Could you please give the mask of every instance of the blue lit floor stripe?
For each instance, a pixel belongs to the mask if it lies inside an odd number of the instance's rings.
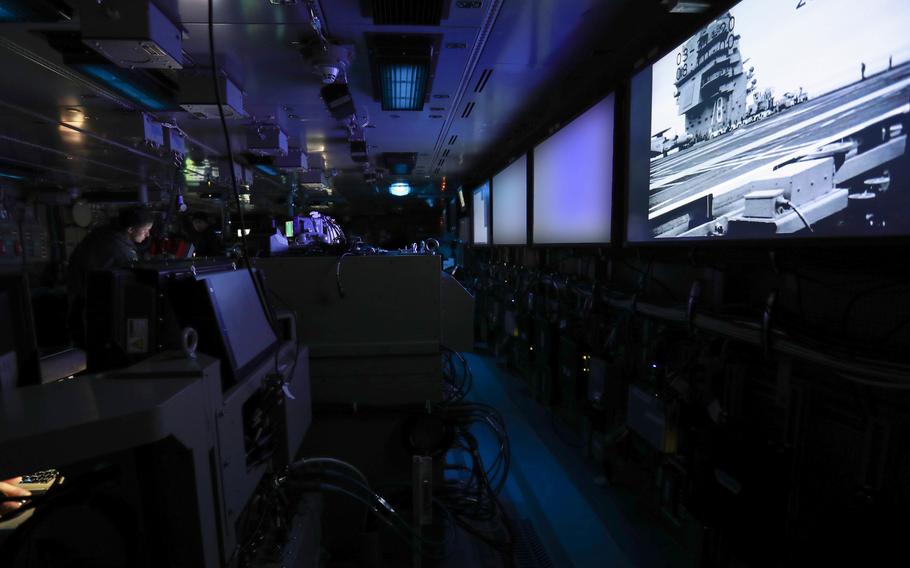
[[[505,488],[506,495],[521,516],[530,518],[556,567],[687,566],[691,563],[660,528],[647,523],[635,509],[631,500],[618,495],[614,491],[596,486],[593,481],[596,472],[579,452],[562,444],[551,430],[548,413],[517,386],[521,380],[500,369],[489,356],[467,355],[475,380],[469,399],[497,407],[506,422],[512,447],[511,474]],[[476,432],[485,461],[494,459],[497,449],[495,437],[484,428],[477,428]]]

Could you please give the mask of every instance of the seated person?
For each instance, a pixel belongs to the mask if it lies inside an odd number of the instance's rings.
[[[138,260],[137,246],[147,239],[154,222],[153,212],[144,207],[130,207],[120,211],[117,222],[111,226],[106,226],[93,230],[77,245],[70,257],[66,277],[69,302],[69,313],[68,320],[71,334],[77,347],[85,347],[85,312],[86,288],[89,274],[93,271],[104,270],[127,265]]]
[[[187,229],[188,236],[188,240],[194,245],[196,256],[213,256],[223,252],[223,247],[221,247],[210,218],[204,211],[195,211],[191,216],[191,226]]]

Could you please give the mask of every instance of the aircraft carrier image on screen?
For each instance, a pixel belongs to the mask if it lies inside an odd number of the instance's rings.
[[[798,233],[816,236],[853,236],[893,234],[907,213],[895,211],[889,197],[908,188],[901,187],[908,164],[906,149],[910,96],[910,66],[905,57],[899,64],[884,46],[874,61],[857,60],[850,74],[826,92],[815,95],[798,84],[779,85],[790,90],[775,96],[774,87],[760,87],[761,73],[741,51],[735,8],[712,22],[654,67],[654,104],[668,108],[671,99],[683,130],[660,122],[653,105],[648,216],[652,237],[712,237],[757,238]],[[658,72],[669,73],[671,60],[675,65],[675,78],[662,81],[673,89],[660,92]],[[817,49],[808,41],[792,48],[792,57],[798,60],[801,50]],[[833,71],[808,67],[804,71],[807,80]],[[910,43],[906,37],[880,39],[885,42]],[[906,54],[906,45],[893,50]],[[779,17],[792,17],[792,9]]]

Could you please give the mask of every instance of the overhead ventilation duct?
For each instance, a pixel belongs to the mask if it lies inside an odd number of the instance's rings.
[[[236,179],[241,190],[247,189],[253,184],[253,173],[252,168],[248,167],[248,164],[241,164],[236,161],[229,164],[234,169],[234,179]],[[223,167],[221,170],[222,175],[226,174],[223,179],[223,183],[232,183],[232,179],[229,172],[228,166],[228,162],[223,162]]]
[[[485,87],[490,78],[494,69],[488,68],[483,70],[474,89],[474,93],[481,93]]]
[[[258,172],[270,176],[277,176],[279,173],[278,169],[272,164],[255,164],[254,167]]]
[[[251,152],[244,152],[236,156],[236,161],[238,165],[242,166],[245,172],[256,172],[270,176],[277,176],[280,172],[276,162],[275,157],[267,154],[257,153]]]
[[[270,124],[248,125],[246,131],[247,150],[253,153],[274,156],[285,156],[288,152],[288,138],[286,134],[279,126]]]
[[[166,131],[167,135],[166,139],[167,143],[167,149],[172,153],[179,156],[185,156],[187,152],[187,143],[185,135],[177,128],[168,128]]]
[[[320,170],[324,171],[326,168],[326,164],[324,155],[320,152],[316,152],[309,155],[308,159],[309,163],[309,168],[312,170]]]
[[[298,183],[308,189],[323,190],[328,187],[328,179],[325,174],[326,164],[324,154],[316,152],[308,156],[309,167],[307,171],[300,174],[297,178]]]
[[[448,18],[448,0],[362,0],[362,6],[366,16],[371,17],[375,25],[403,25],[426,26],[439,26],[441,19]]]
[[[310,170],[300,174],[297,179],[298,184],[302,186],[306,189],[317,190],[325,190],[328,186],[328,180],[323,170]]]
[[[160,111],[170,109],[171,105],[166,100],[138,82],[136,77],[128,71],[106,63],[74,63],[71,67],[107,87],[127,97],[134,102],[151,111]]]
[[[308,170],[308,156],[300,147],[289,147],[286,155],[276,157],[274,164],[277,167],[283,170]]]
[[[148,0],[80,0],[79,5],[82,36],[85,43],[117,66],[128,68],[182,69],[182,31],[154,4]]]
[[[374,97],[381,102],[382,109],[386,111],[422,111],[428,97],[438,56],[439,36],[390,34],[372,34],[367,37],[369,49],[374,89]]]
[[[217,99],[213,87],[211,70],[198,69],[181,73],[179,79],[180,92],[179,97],[180,107],[189,112],[198,118],[207,119],[218,119],[219,115]],[[238,86],[222,73],[218,73],[217,79],[221,105],[226,119],[241,118],[245,116],[243,102],[243,96]]]
[[[168,76],[154,69],[128,69],[117,66],[88,47],[84,42],[80,32],[68,30],[50,30],[40,32],[52,48],[59,52],[65,65],[88,79],[85,83],[99,86],[98,92],[108,92],[111,96],[122,97],[143,110],[158,111],[179,109],[175,97],[177,86]],[[64,70],[54,70],[59,74],[72,80]]]
[[[393,175],[409,175],[414,171],[417,161],[418,153],[383,153],[382,160],[386,169]]]
[[[139,144],[150,146],[156,148],[164,147],[165,142],[163,125],[149,114],[143,112],[130,114],[120,121],[120,125],[118,134]]]

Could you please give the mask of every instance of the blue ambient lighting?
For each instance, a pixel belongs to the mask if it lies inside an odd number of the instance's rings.
[[[0,178],[2,178],[14,180],[24,180],[27,179],[23,176],[4,172],[0,172]]]
[[[389,64],[380,66],[380,73],[382,88],[382,110],[401,110],[418,111],[423,109],[428,75],[426,65],[418,64]]]
[[[102,65],[87,64],[76,66],[81,70],[91,76],[103,82],[107,85],[132,99],[147,108],[154,110],[163,110],[166,108],[165,104],[149,95],[125,80],[111,70]]]
[[[527,158],[525,154],[502,171],[494,176],[492,186],[492,199],[494,206],[492,210],[492,240],[495,245],[527,245]]]
[[[15,12],[8,8],[0,5],[0,21],[5,22],[11,22],[16,21],[20,18]]]
[[[407,195],[411,193],[411,188],[409,184],[405,182],[397,182],[390,185],[389,189],[389,193],[393,195],[393,196],[402,197]]]
[[[256,164],[254,167],[261,172],[265,174],[270,176],[274,176],[278,175],[278,171],[274,167],[264,164]]]

